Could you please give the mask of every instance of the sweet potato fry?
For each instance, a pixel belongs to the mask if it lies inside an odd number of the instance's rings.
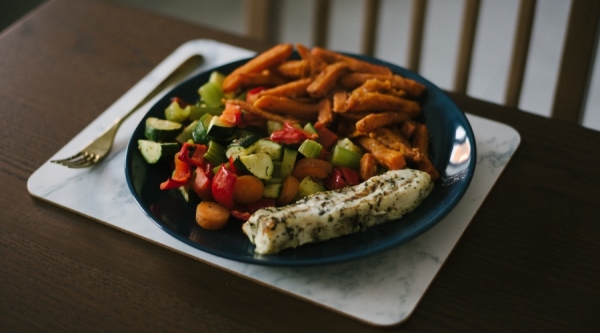
[[[306,89],[310,96],[317,98],[324,97],[336,84],[339,77],[348,70],[348,65],[343,62],[337,62],[327,66],[320,74],[315,77],[313,82]]]
[[[396,74],[393,75],[383,74],[363,73],[351,72],[343,75],[339,81],[342,86],[347,89],[355,89],[368,80],[372,79],[381,80],[390,80],[392,87],[396,89],[404,90],[408,97],[416,98],[421,96],[425,90],[425,86],[411,79],[405,78]]]
[[[310,76],[310,60],[289,60],[284,62],[277,66],[276,71],[286,78],[293,79],[297,79],[304,78]]]
[[[284,116],[278,114],[274,114],[263,110],[251,104],[241,100],[231,99],[226,102],[231,104],[239,106],[242,110],[260,117],[266,120],[271,120],[280,122],[285,123],[283,122],[297,123],[300,121],[293,117],[288,115]]]
[[[333,93],[333,111],[336,112],[345,112],[347,108],[347,104],[348,92],[344,90],[339,90]]]
[[[370,111],[374,112],[381,111],[391,111],[407,113],[412,119],[420,114],[421,109],[418,103],[414,101],[390,95],[378,93],[369,93],[357,92],[350,95],[347,101],[347,112],[366,111]]]
[[[223,84],[223,90],[226,92],[232,92],[237,91],[240,87],[239,77],[238,74],[259,73],[266,69],[270,68],[286,60],[291,54],[293,50],[293,46],[290,44],[278,44],[270,49],[261,53],[243,65],[234,70],[232,73],[225,77]]]
[[[383,66],[373,64],[348,56],[321,48],[322,47],[313,47],[311,51],[311,56],[318,58],[323,59],[328,63],[332,63],[340,61],[345,62],[349,66],[350,70],[354,72],[375,73],[391,75],[392,71],[388,68]]]
[[[416,124],[415,131],[412,138],[412,146],[418,150],[425,155],[429,155],[429,133],[427,127],[423,124]]]
[[[367,134],[371,132],[380,127],[401,123],[405,121],[410,119],[410,117],[407,113],[397,112],[385,112],[381,113],[372,113],[366,116],[360,120],[356,123],[356,130],[362,133]]]
[[[272,87],[284,84],[287,80],[274,71],[269,71],[267,70],[261,73],[247,73],[237,74],[236,77],[237,83],[239,88],[244,88],[258,86],[263,86]]]
[[[402,153],[407,161],[413,163],[417,163],[422,160],[423,156],[417,148],[412,148],[410,143],[408,139],[399,134],[395,133],[388,128],[384,127],[380,127],[375,130],[369,134],[369,136],[376,139],[389,148],[397,151]]]
[[[369,79],[358,87],[353,90],[356,92],[376,92],[393,95],[398,97],[402,97],[402,98],[406,97],[406,92],[403,90],[399,90],[394,88],[390,80],[373,79]]]
[[[403,122],[400,128],[400,131],[405,137],[410,139],[413,135],[416,129],[416,123],[414,120],[411,120]]]
[[[355,139],[358,144],[367,151],[372,154],[378,162],[380,164],[389,170],[396,170],[404,168],[406,165],[406,161],[403,154],[397,151],[391,149],[382,144],[381,142],[376,139],[364,136]]]
[[[318,107],[319,105],[318,118],[317,116],[318,123],[320,123],[327,126],[331,124],[333,120],[332,101],[328,98],[324,98],[319,101]]]
[[[272,96],[295,98],[307,95],[306,89],[311,82],[312,82],[312,78],[305,78],[289,82],[288,82],[272,88],[264,90],[257,94],[257,97],[269,95]]]
[[[429,158],[429,133],[426,125],[422,124],[417,124],[415,132],[413,135],[412,142],[413,147],[419,151],[423,156],[422,160],[416,163],[418,169],[422,171],[427,172],[431,176],[434,181],[438,179],[440,175],[431,162]]]
[[[266,95],[259,98],[254,102],[254,106],[265,111],[281,114],[286,114],[298,119],[309,121],[315,118],[319,111],[319,105],[315,103],[305,103],[284,97]]]
[[[362,157],[359,164],[360,166],[359,170],[359,174],[361,181],[367,180],[377,174],[377,161],[374,156],[370,153],[365,153]]]
[[[310,49],[302,44],[298,43],[296,45],[296,49],[301,59],[305,60],[309,60],[310,58]]]

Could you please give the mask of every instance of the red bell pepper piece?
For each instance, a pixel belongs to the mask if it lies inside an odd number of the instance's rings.
[[[297,144],[301,143],[307,139],[311,139],[313,140],[318,138],[318,134],[305,131],[302,129],[295,127],[291,124],[287,122],[285,122],[282,129],[274,131],[271,135],[270,139],[275,142],[284,144],[288,145]]]
[[[161,190],[165,190],[174,189],[185,185],[188,182],[182,182],[176,181],[171,178],[169,178],[164,182],[160,184],[160,188]]]
[[[205,172],[201,167],[196,167],[196,175],[192,184],[192,188],[197,195],[204,201],[209,201],[213,200],[212,193],[212,182]]]
[[[235,184],[237,180],[237,176],[230,170],[228,168],[226,164],[222,164],[219,170],[212,180],[211,189],[212,195],[216,202],[231,210],[235,208],[236,204],[233,198],[233,191]]]
[[[360,182],[360,180],[358,171],[342,166],[337,166],[340,170],[343,177],[347,185],[350,186],[358,185]]]
[[[191,168],[190,164],[187,163],[178,158],[178,153],[175,157],[175,169],[171,177],[174,181],[181,182],[185,183],[190,179],[191,175]]]
[[[318,134],[318,141],[322,146],[325,149],[329,151],[335,146],[338,140],[339,139],[337,135],[330,130],[324,125],[320,123],[316,122],[314,126]]]
[[[246,94],[246,102],[248,103],[252,103],[255,101],[258,94],[259,93],[266,89],[265,87],[261,86],[249,90]]]
[[[250,217],[252,215],[250,212],[237,210],[232,210],[230,215],[237,219],[243,221],[247,221]]]
[[[359,173],[355,170],[342,166],[334,167],[330,176],[326,179],[324,183],[325,187],[329,190],[335,190],[340,189],[347,186],[351,186],[359,184]]]
[[[185,142],[177,156],[178,159],[192,166],[199,167],[204,166],[204,155],[208,149],[207,145],[197,144],[192,144]]]
[[[238,127],[242,125],[242,112],[240,106],[229,103],[226,103],[225,109],[223,111],[219,118],[224,122],[228,123],[229,124],[238,126]]]
[[[329,190],[337,190],[343,188],[347,185],[345,180],[344,179],[341,171],[338,167],[334,167],[334,168],[328,178],[325,179],[324,183],[325,187]]]

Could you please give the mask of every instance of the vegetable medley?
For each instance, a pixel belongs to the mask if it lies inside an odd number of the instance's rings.
[[[146,119],[145,140],[138,140],[138,148],[148,163],[172,163],[173,171],[159,187],[163,190],[178,189],[189,202],[194,196],[200,199],[196,212],[196,220],[201,227],[213,230],[222,228],[230,217],[245,221],[258,209],[271,206],[283,206],[317,192],[339,189],[355,185],[387,170],[413,168],[428,172],[435,181],[439,175],[429,160],[427,127],[417,120],[421,111],[418,99],[425,89],[423,85],[393,73],[387,68],[317,47],[309,49],[301,45],[296,46],[300,59],[292,58],[293,45],[280,44],[262,53],[227,75],[214,71],[209,80],[198,89],[197,101],[184,101],[176,96],[166,109],[164,119],[151,117]]]

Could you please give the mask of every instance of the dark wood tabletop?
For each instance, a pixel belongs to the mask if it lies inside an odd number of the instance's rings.
[[[32,13],[0,34],[0,181],[3,189],[0,193],[0,331],[5,332],[261,332],[478,331],[546,331],[585,332],[600,328],[600,133],[578,126],[454,94],[450,94],[462,110],[511,125],[521,134],[520,147],[409,319],[400,325],[384,328],[374,327],[179,254],[35,198],[28,193],[26,182],[31,174],[183,42],[206,37],[257,51],[271,46],[139,10],[99,1],[53,0],[35,9]]]

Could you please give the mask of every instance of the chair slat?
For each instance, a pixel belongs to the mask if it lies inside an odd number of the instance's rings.
[[[454,90],[461,93],[466,93],[467,89],[471,65],[475,38],[480,9],[480,0],[466,0],[464,10],[460,41],[455,75]]]
[[[505,101],[506,106],[518,107],[520,99],[527,60],[535,14],[536,4],[536,0],[521,0],[520,5],[516,30],[509,74],[506,90]]]
[[[263,41],[268,41],[270,37],[270,31],[272,28],[272,20],[270,16],[272,5],[272,0],[245,0],[244,4],[246,16],[245,19],[246,35],[251,38]]]
[[[598,42],[598,32],[600,12],[600,0],[573,0],[569,18],[567,32],[563,50],[557,86],[555,93],[551,117],[577,123],[581,121],[582,114],[592,69],[594,52],[596,51]]]
[[[315,5],[313,21],[312,32],[312,39],[314,46],[325,47],[327,46],[328,38],[328,25],[330,13],[331,4],[331,0],[315,0]]]
[[[415,72],[419,72],[420,68],[423,41],[424,37],[424,30],[427,10],[428,0],[413,0],[412,4],[411,17],[409,41],[408,48],[409,52],[408,55],[407,68]]]
[[[380,0],[364,0],[364,11],[362,32],[361,41],[361,51],[364,55],[373,56],[377,37],[377,28],[379,17]]]

